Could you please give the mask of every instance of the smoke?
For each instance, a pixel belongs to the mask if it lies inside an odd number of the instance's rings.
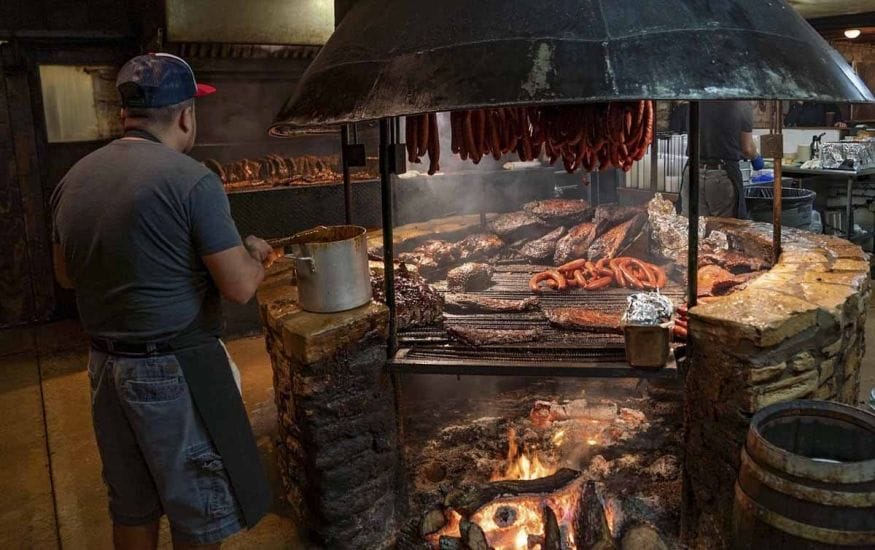
[[[424,175],[420,177],[403,177],[398,179],[395,186],[398,206],[398,224],[408,223],[452,215],[473,214],[484,212],[504,212],[518,210],[524,202],[554,196],[554,186],[551,176],[554,170],[544,169],[536,172],[504,170],[504,163],[519,161],[515,153],[508,154],[497,160],[487,155],[476,165],[470,160],[463,160],[451,151],[451,126],[449,113],[438,113],[437,117],[440,137],[440,172],[433,176],[427,176],[429,160],[427,155],[423,156],[421,163],[407,163],[408,176],[414,171]]]

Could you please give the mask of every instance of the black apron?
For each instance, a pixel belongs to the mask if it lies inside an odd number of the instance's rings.
[[[208,326],[204,315],[198,315],[196,319],[179,334],[169,341],[169,346],[180,365],[191,393],[194,404],[224,464],[231,486],[248,528],[252,528],[269,510],[273,496],[241,396],[235,381],[227,355],[218,338],[220,327]],[[124,135],[160,142],[153,134],[142,130],[127,130]],[[217,291],[214,296],[207,295],[201,311],[220,307]]]
[[[241,396],[233,376],[227,355],[218,338],[200,326],[200,316],[195,322],[169,342],[171,348],[185,376],[196,408],[225,466],[234,494],[241,509],[247,527],[251,528],[269,511],[273,496]]]

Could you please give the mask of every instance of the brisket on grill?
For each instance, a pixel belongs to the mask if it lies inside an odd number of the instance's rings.
[[[394,275],[395,298],[398,329],[404,329],[435,324],[441,322],[443,311],[443,299],[440,293],[426,283],[421,276],[407,268],[402,262],[397,264]],[[371,283],[374,300],[385,304],[385,278],[382,269],[371,269]]]
[[[489,264],[481,263],[467,263],[449,271],[447,278],[447,286],[450,291],[455,292],[467,292],[484,290],[492,285],[492,280],[493,268]]]
[[[596,227],[594,223],[584,223],[570,229],[566,235],[557,241],[554,256],[554,261],[556,265],[560,265],[572,260],[585,256],[595,237],[595,229]]]
[[[771,267],[769,263],[760,258],[752,257],[733,250],[719,249],[714,251],[702,254],[700,253],[698,262],[700,268],[707,265],[717,265],[735,274],[747,273],[751,272],[760,271]]]
[[[497,254],[504,246],[504,241],[497,235],[489,233],[479,233],[470,235],[455,244],[458,254],[458,259],[462,261],[470,261],[487,259]]]
[[[625,222],[641,214],[646,214],[645,210],[639,207],[621,206],[614,204],[606,204],[596,207],[593,222],[597,225],[596,235],[600,236],[612,228]]]
[[[488,223],[489,230],[508,242],[513,242],[522,239],[538,238],[548,232],[549,228],[543,221],[525,212],[517,211],[498,215]]]
[[[528,242],[519,249],[519,255],[532,262],[536,263],[548,261],[552,258],[556,249],[558,240],[565,234],[565,228],[560,226],[546,235],[536,240]]]
[[[611,258],[617,257],[640,233],[648,216],[640,214],[608,230],[593,241],[588,250],[588,258],[591,260],[596,260],[604,257]]]
[[[443,271],[454,263],[459,260],[459,251],[456,244],[440,240],[430,240],[423,243],[410,252],[398,254],[398,258],[403,262],[409,262],[419,267],[420,273],[427,277],[431,278],[440,275]]]
[[[620,321],[621,313],[611,313],[579,307],[561,307],[543,310],[550,323],[564,329],[601,333],[621,333]]]
[[[749,277],[732,275],[732,273],[721,267],[716,265],[707,265],[702,267],[698,270],[697,281],[697,294],[700,296],[718,296],[726,294],[735,287],[747,281]]]
[[[561,226],[570,226],[577,225],[592,218],[593,210],[587,201],[572,199],[545,199],[547,200],[536,201],[528,203],[523,206],[523,210],[527,213],[536,217],[552,227]]]
[[[521,312],[531,310],[537,308],[539,301],[539,297],[531,297],[520,300],[497,299],[473,294],[454,294],[450,293],[445,295],[445,304],[447,309],[466,311],[507,312]]]
[[[468,326],[457,325],[446,328],[449,335],[471,346],[477,346],[495,344],[509,344],[539,340],[544,332],[538,328],[524,329],[490,329],[476,328]]]

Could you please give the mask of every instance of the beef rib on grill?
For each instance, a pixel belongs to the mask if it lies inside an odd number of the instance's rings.
[[[539,297],[531,297],[520,300],[498,299],[474,294],[454,293],[449,293],[444,296],[445,300],[445,305],[448,310],[474,311],[495,312],[521,312],[536,309],[539,303]]]
[[[621,313],[609,313],[597,310],[578,307],[559,307],[557,308],[544,309],[544,313],[550,323],[561,328],[588,332],[605,333],[622,333],[620,325]]]
[[[474,346],[502,344],[509,344],[533,341],[540,339],[544,333],[540,328],[522,329],[486,329],[460,325],[448,326],[447,331],[449,335],[469,345]]]

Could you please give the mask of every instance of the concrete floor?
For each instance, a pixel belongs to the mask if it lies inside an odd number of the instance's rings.
[[[85,337],[76,323],[62,323],[29,329],[0,331],[0,496],[0,548],[37,548],[98,549],[111,548],[110,523],[106,508],[106,492],[100,477],[100,463],[91,426],[88,380],[85,370],[86,358]],[[275,458],[276,412],[274,406],[271,368],[261,337],[229,341],[228,347],[242,374],[244,400],[277,496],[282,494]],[[278,497],[270,514],[253,529],[231,538],[223,547],[231,549],[274,549],[303,547],[289,516],[289,506]],[[867,331],[868,352],[864,358],[860,402],[865,404],[869,390],[875,386],[875,315],[870,315]],[[160,548],[170,548],[167,525],[163,522]]]
[[[111,526],[106,507],[106,490],[101,479],[99,458],[91,425],[89,387],[87,377],[85,339],[76,323],[61,323],[45,327],[0,332],[0,496],[0,548],[26,548],[111,549]],[[281,498],[282,492],[275,456],[276,417],[270,363],[261,338],[247,338],[227,343],[229,351],[241,370],[244,399],[277,499],[270,514],[253,529],[230,538],[223,547],[231,549],[263,548],[268,549],[303,548],[291,521],[289,507]],[[162,523],[160,548],[171,548],[166,519]]]

